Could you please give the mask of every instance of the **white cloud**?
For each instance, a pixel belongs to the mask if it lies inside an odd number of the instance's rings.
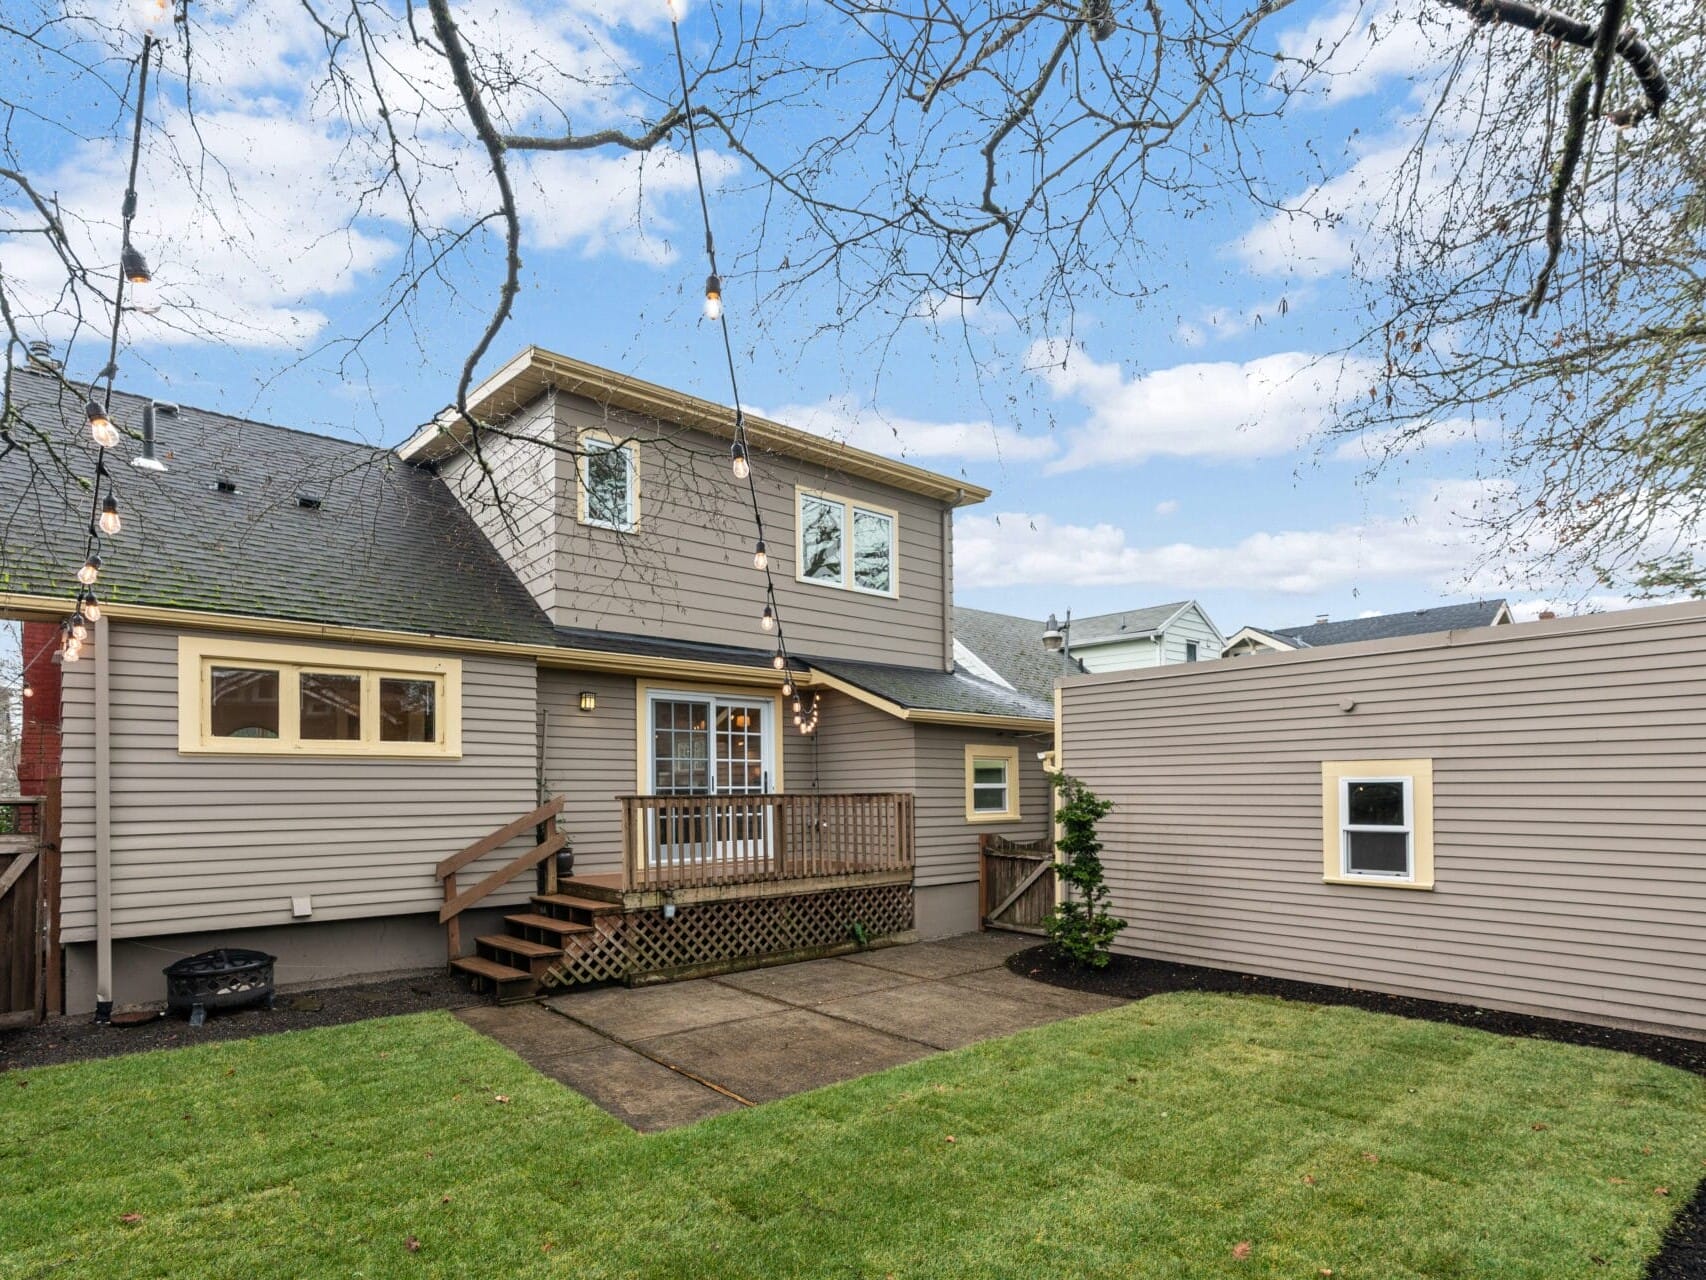
[[[1175,499],[1167,499],[1156,504],[1154,511],[1157,516],[1166,517],[1175,514],[1180,508],[1180,502]]]
[[[1280,456],[1295,450],[1330,420],[1341,397],[1367,388],[1370,370],[1358,361],[1347,365],[1303,352],[1283,352],[1248,361],[1188,363],[1127,378],[1120,364],[1093,360],[1081,347],[1048,342],[1033,345],[1028,363],[1058,397],[1075,399],[1089,411],[1088,421],[1068,432],[1065,453],[1048,467],[1054,473],[1098,465],[1133,464],[1161,456],[1221,459]]]
[[[1338,460],[1378,464],[1391,457],[1426,449],[1444,448],[1481,439],[1486,428],[1469,418],[1454,418],[1424,426],[1399,425],[1383,429],[1366,431],[1342,439],[1332,454]]]
[[[1279,34],[1278,53],[1296,63],[1310,64],[1310,99],[1335,105],[1379,92],[1393,79],[1415,80],[1431,74],[1441,63],[1454,35],[1469,24],[1466,16],[1448,10],[1444,15],[1426,14],[1400,0],[1349,0],[1303,24]],[[1284,67],[1277,78],[1294,84],[1301,80],[1305,66]]]
[[[1478,505],[1489,497],[1486,488],[1475,481],[1437,483],[1412,516],[1383,517],[1322,529],[1255,533],[1232,543],[1215,546],[1179,542],[1149,547],[1132,546],[1123,530],[1111,524],[1078,525],[1031,513],[965,514],[957,518],[955,533],[956,586],[967,588],[1045,584],[1083,587],[1162,586],[1184,595],[1214,589],[1260,590],[1305,595],[1331,588],[1390,580],[1423,579],[1442,591],[1460,586],[1482,553],[1472,523]]]
[[[950,422],[929,421],[888,414],[856,403],[851,396],[842,395],[812,404],[785,405],[764,415],[794,427],[892,457],[950,458],[965,461],[1036,461],[1050,456],[1056,448],[1055,440],[1042,430],[1026,433],[985,420]]]

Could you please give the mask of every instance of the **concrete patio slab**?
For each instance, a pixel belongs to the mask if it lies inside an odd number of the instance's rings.
[[[606,1041],[602,1047],[533,1062],[535,1068],[584,1096],[631,1127],[644,1132],[656,1132],[688,1124],[741,1107],[742,1103],[696,1082],[624,1046]]]
[[[757,1104],[893,1067],[929,1054],[932,1047],[805,1009],[792,1009],[760,1017],[687,1031],[645,1042],[647,1051],[677,1067],[717,1083]],[[882,992],[866,998],[881,999]]]
[[[556,1057],[600,1047],[609,1043],[608,1039],[592,1029],[569,1022],[546,1009],[534,1004],[503,1006],[478,1006],[458,1010],[455,1015],[468,1025],[497,1040],[526,1060],[537,1065],[536,1059]]]
[[[788,1006],[716,982],[688,981],[642,988],[615,987],[563,994],[544,1001],[550,1008],[616,1040],[639,1041],[677,1032],[781,1011]]]
[[[944,1050],[1006,1035],[1058,1020],[1064,1015],[1051,1007],[1005,995],[953,986],[944,981],[929,981],[850,998],[820,1006],[823,1013]]]
[[[1117,998],[1076,991],[1030,980],[1002,967],[953,976],[943,980],[950,985],[1013,999],[1038,1007],[1055,1011],[1057,1016],[1074,1016],[1116,1007],[1126,1002]]]
[[[1013,954],[1041,944],[1046,939],[1033,935],[990,930],[970,933],[934,940],[933,945],[971,953],[988,959],[993,963],[1000,964]]]
[[[917,981],[913,975],[850,963],[842,958],[831,958],[764,968],[725,975],[717,979],[718,983],[797,1006],[811,1006],[838,999]]]
[[[982,953],[974,946],[954,945],[946,941],[933,941],[851,954],[843,958],[849,962],[909,975],[919,978],[941,978],[999,965],[1003,957]]]

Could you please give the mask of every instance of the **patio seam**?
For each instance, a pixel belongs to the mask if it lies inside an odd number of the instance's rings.
[[[541,1003],[540,1007],[590,1031],[612,1044],[644,1058],[712,1091],[727,1097],[745,1107],[752,1107],[759,1104],[723,1086],[676,1065],[642,1048],[641,1043],[628,1041],[553,1007]],[[730,1022],[747,1020],[743,1018],[726,1020]],[[774,1016],[772,1013],[752,1016]]]

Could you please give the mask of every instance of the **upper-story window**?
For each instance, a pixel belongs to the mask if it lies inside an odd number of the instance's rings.
[[[800,581],[857,591],[894,596],[898,594],[898,567],[896,562],[897,512],[824,492],[797,489],[797,576]]]
[[[619,442],[603,434],[584,431],[579,438],[579,465],[580,485],[579,518],[582,523],[625,532],[637,528],[639,514],[638,461],[634,441]]]

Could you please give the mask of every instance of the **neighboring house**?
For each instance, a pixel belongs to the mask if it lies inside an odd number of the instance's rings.
[[[1706,872],[1702,801],[1706,784],[1706,602],[1462,630],[1276,653],[1259,660],[1071,678],[1060,685],[1060,765],[1114,804],[1098,830],[1114,913],[1129,923],[1114,949],[1178,962],[1605,1023],[1640,1026],[1706,1039]]]
[[[1030,619],[960,606],[953,608],[956,664],[961,671],[1052,704],[1055,685],[1059,679],[1085,673],[1086,668],[1075,657],[1045,648],[1042,639],[1045,624]]]
[[[1226,641],[1204,610],[1193,599],[1109,614],[1069,619],[1061,627],[1064,650],[1091,672],[1118,670],[1219,659]]]
[[[1335,621],[1322,614],[1310,625],[1265,629],[1246,625],[1225,644],[1224,657],[1239,657],[1257,653],[1287,651],[1472,628],[1511,624],[1512,615],[1506,600],[1498,599]]]
[[[62,666],[63,891],[58,904],[68,1011],[160,997],[164,963],[218,944],[275,952],[282,982],[422,966],[454,949],[512,975],[563,955],[606,977],[594,945],[645,951],[654,970],[693,961],[685,938],[728,934],[733,957],[805,944],[908,929],[938,935],[975,926],[979,833],[1034,839],[1049,832],[1049,802],[1038,756],[1052,745],[1053,705],[1046,683],[956,662],[950,567],[953,510],[989,496],[976,486],[759,419],[747,420],[777,597],[811,734],[798,731],[758,615],[764,600],[746,488],[729,480],[732,415],[725,407],[530,347],[473,391],[471,411],[504,430],[485,436],[479,458],[449,415],[395,452],[182,407],[156,414],[163,475],[135,471],[112,459],[125,526],[104,557],[101,618],[82,661]],[[0,506],[15,510],[0,567],[0,612],[27,620],[26,650],[48,644],[74,593],[88,496],[15,456],[0,466]],[[43,373],[18,370],[17,396],[82,476],[94,472],[79,396]],[[542,797],[561,797],[557,828],[573,847],[573,878],[537,896],[531,870],[463,909],[459,900],[551,846]],[[133,428],[146,402],[120,393],[112,417]]]

